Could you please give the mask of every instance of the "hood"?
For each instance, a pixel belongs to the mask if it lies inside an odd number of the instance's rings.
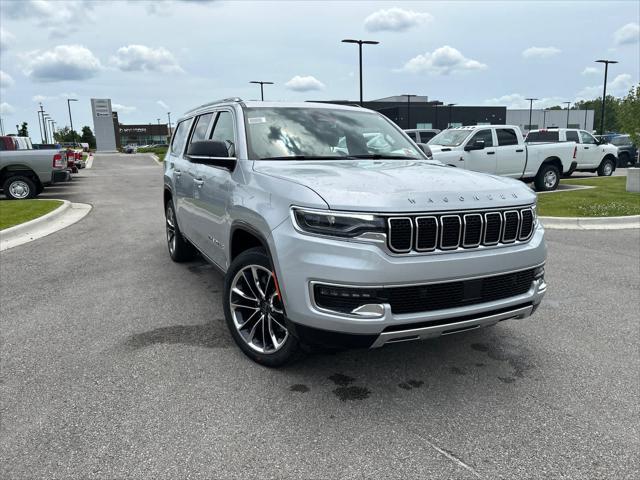
[[[495,208],[534,203],[536,197],[532,190],[518,180],[478,173],[443,165],[437,162],[405,160],[345,160],[339,161],[254,161],[254,172],[301,184],[315,191],[332,209],[383,212],[408,212],[456,210],[482,208]]]

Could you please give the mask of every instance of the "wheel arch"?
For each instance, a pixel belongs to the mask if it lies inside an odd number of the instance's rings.
[[[560,159],[556,156],[552,156],[546,158],[539,167],[538,172],[539,173],[544,166],[550,164],[556,166],[558,169],[560,174],[564,173],[564,171],[562,163]]]
[[[38,186],[43,187],[42,183],[40,179],[36,173],[30,168],[26,166],[22,165],[9,165],[0,169],[0,185],[4,183],[9,177],[19,175],[29,177]]]
[[[271,257],[270,248],[265,236],[253,226],[243,221],[235,221],[230,230],[229,255],[229,261],[231,262],[241,253],[251,248],[259,247],[264,248],[268,255]]]

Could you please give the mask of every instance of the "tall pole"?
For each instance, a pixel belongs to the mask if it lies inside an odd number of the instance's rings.
[[[587,130],[587,113],[588,111],[585,105],[585,111],[584,126],[584,130]]]
[[[44,142],[45,144],[49,142],[48,141],[45,123],[44,118],[45,113],[41,102],[40,105],[40,114],[42,118],[42,124],[45,137],[44,138]]]
[[[546,107],[543,111],[543,129],[546,128],[546,114],[547,110]]]
[[[608,64],[615,64],[619,62],[611,60],[606,60],[600,59],[602,60],[596,60],[596,63],[604,63],[605,65],[604,83],[603,87],[602,108],[601,117],[600,134],[604,136],[604,122],[605,118],[606,98],[607,81],[608,71]]]
[[[375,45],[381,42],[376,41],[349,39],[343,39],[341,43],[351,43],[358,44],[359,58],[359,93],[360,105],[363,106],[363,79],[362,56],[362,45],[366,44]]]
[[[435,117],[434,124],[435,122],[434,128],[437,129],[438,129],[438,109],[439,105],[437,103],[435,106],[434,104],[435,112]]]
[[[570,127],[569,126],[569,122],[570,108],[571,102],[562,102],[562,103],[567,105],[567,113],[566,128]]]
[[[3,137],[4,135],[4,128],[2,119],[0,116],[0,133]]]
[[[274,84],[274,82],[266,81],[251,81],[248,83],[258,84],[260,85],[261,97],[261,101],[264,101],[264,91],[263,87],[265,84],[272,85]]]
[[[170,112],[167,112],[168,120],[168,126],[169,134],[169,138],[171,138],[172,133],[171,129],[171,125]]]
[[[40,116],[40,112],[41,111],[37,110],[38,121],[40,134],[41,138],[41,143],[44,143],[43,135]]]
[[[45,136],[45,143],[49,143],[50,137],[49,139],[49,134],[47,122],[48,114],[47,114],[43,112],[42,116],[43,120],[43,125]]]
[[[532,107],[533,101],[539,100],[536,98],[526,98],[526,100],[530,101],[529,118],[528,131],[532,130]]]
[[[73,142],[74,148],[76,145],[76,138],[73,127],[71,111],[70,106],[70,102],[73,101],[77,101],[77,99],[73,99],[69,98],[67,100],[68,106],[68,110],[70,122],[71,134],[73,138]]]

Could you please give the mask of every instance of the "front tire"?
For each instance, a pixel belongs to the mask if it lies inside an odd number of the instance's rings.
[[[541,166],[539,171],[535,178],[534,183],[537,191],[551,191],[557,189],[559,182],[560,178],[560,174],[559,170],[555,165],[551,164],[545,164]]]
[[[599,176],[611,176],[613,173],[615,169],[615,163],[612,159],[606,158],[608,159],[604,159],[597,170],[598,177]]]
[[[618,157],[618,168],[625,168],[631,165],[630,156],[626,153],[621,153]]]
[[[169,200],[166,204],[165,211],[167,244],[170,256],[173,261],[179,263],[191,260],[196,256],[196,249],[185,239],[180,231],[176,218],[174,206],[172,200]]]
[[[36,186],[34,182],[31,178],[25,176],[15,175],[6,180],[3,185],[3,190],[6,197],[11,200],[16,200],[29,199],[33,198],[38,194]]]
[[[270,367],[278,367],[295,361],[301,353],[299,342],[288,329],[286,324],[284,308],[270,258],[263,248],[252,248],[238,255],[232,263],[225,277],[224,294],[224,306],[225,320],[233,338],[244,354],[257,363]]]

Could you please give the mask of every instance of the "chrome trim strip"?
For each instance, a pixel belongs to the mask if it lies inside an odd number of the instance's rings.
[[[483,244],[489,246],[494,245],[498,245],[502,236],[502,230],[503,224],[502,213],[495,211],[487,212],[484,214],[485,226],[483,238]],[[497,240],[494,242],[487,242],[486,238],[487,232],[488,221],[487,219],[489,215],[497,215],[500,221],[500,223]]]
[[[434,251],[437,247],[438,242],[439,224],[437,217],[433,216],[420,216],[415,218],[416,233],[415,246],[415,250],[419,252],[425,252]],[[433,247],[425,248],[418,248],[418,240],[420,236],[420,231],[419,220],[422,219],[433,219],[435,224],[435,238],[434,242]]]
[[[483,216],[477,212],[473,214],[466,214],[462,216],[463,220],[464,229],[462,235],[462,244],[463,248],[478,247],[482,241],[483,237],[483,230],[484,226],[483,221]],[[480,234],[478,238],[478,243],[466,244],[465,242],[467,226],[467,217],[473,217],[471,216],[480,217]]]
[[[502,243],[509,244],[515,242],[518,238],[519,233],[520,229],[520,213],[516,210],[511,210],[503,212],[504,222],[504,227],[502,233]],[[516,219],[517,222],[516,227],[516,231],[514,237],[509,239],[506,238],[507,214],[515,213],[517,218]]]
[[[517,317],[522,318],[529,316],[533,309],[533,305],[526,305],[528,306],[492,315],[478,317],[478,318],[441,325],[437,325],[390,332],[382,332],[370,348],[378,348],[388,343],[392,343],[396,341],[420,340],[455,333],[459,330],[464,331],[471,329],[492,325],[501,321]]]
[[[402,216],[397,217],[391,217],[387,218],[388,232],[388,245],[391,250],[397,253],[407,253],[411,251],[413,246],[414,227],[412,219],[410,217]],[[404,220],[408,221],[411,230],[409,240],[409,247],[406,249],[396,249],[392,244],[393,240],[392,229],[392,221],[397,221],[400,220]]]
[[[460,244],[461,235],[462,229],[462,221],[459,215],[441,215],[440,218],[440,224],[441,228],[440,239],[439,245],[441,250],[453,250],[458,248]],[[458,226],[458,239],[456,244],[447,247],[443,246],[443,237],[445,228],[444,225],[444,218],[453,218],[457,220]]]

